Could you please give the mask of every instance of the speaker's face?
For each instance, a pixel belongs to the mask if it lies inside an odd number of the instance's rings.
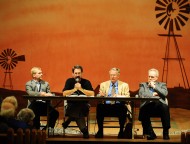
[[[38,69],[38,71],[37,69],[35,74],[33,74],[33,78],[37,80],[43,79],[42,78],[43,75],[42,70]]]
[[[156,72],[154,71],[150,71],[148,76],[148,80],[149,82],[153,81],[153,82],[157,81],[158,77]]]
[[[121,75],[117,72],[119,71],[112,70],[111,69],[109,73],[111,82],[114,83],[119,79],[119,75]]]
[[[73,73],[73,78],[80,77],[81,79],[82,75],[81,69],[75,69]]]

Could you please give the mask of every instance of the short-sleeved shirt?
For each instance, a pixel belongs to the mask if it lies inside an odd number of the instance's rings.
[[[74,89],[75,84],[77,83],[74,78],[70,78],[66,80],[65,87],[64,86],[63,91],[68,90]],[[92,90],[93,92],[93,89],[90,81],[86,79],[81,78],[81,79],[80,83],[82,88],[86,90]],[[75,95],[84,95],[84,93],[78,90],[73,93]],[[67,101],[67,102],[71,102],[71,101]],[[72,101],[72,102],[76,102],[74,101]]]

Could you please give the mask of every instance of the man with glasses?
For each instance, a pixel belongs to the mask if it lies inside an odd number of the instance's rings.
[[[159,101],[143,101],[140,106],[139,116],[139,120],[141,121],[143,129],[143,135],[147,135],[147,139],[150,140],[156,139],[157,137],[153,130],[150,119],[151,116],[157,114],[155,115],[159,115],[161,118],[163,129],[163,139],[167,140],[170,139],[169,136],[170,120],[170,116],[168,104],[166,96],[168,95],[168,91],[167,88],[166,83],[160,82],[157,81],[159,76],[159,73],[157,69],[156,69],[153,68],[148,71],[148,81],[146,82],[140,83],[139,90],[139,96],[142,97],[159,97]]]
[[[108,116],[111,117],[117,117],[119,118],[120,130],[118,136],[118,138],[123,138],[124,136],[124,127],[126,120],[127,114],[127,110],[128,110],[125,104],[125,102],[113,101],[106,101],[97,105],[96,116],[97,121],[98,125],[98,131],[95,136],[95,138],[103,138],[103,125],[104,117]],[[111,68],[109,72],[110,80],[104,82],[100,84],[99,95],[99,96],[104,97],[112,97],[123,96],[130,97],[129,88],[128,84],[119,80],[120,73],[120,69],[116,68]]]
[[[79,95],[94,96],[94,92],[91,84],[89,80],[82,78],[83,69],[82,66],[78,65],[75,65],[72,69],[72,78],[68,78],[66,81],[65,86],[63,89],[63,96],[75,95]],[[63,123],[63,128],[66,129],[72,120],[75,120],[80,130],[83,134],[83,138],[89,138],[89,135],[85,120],[85,116],[87,116],[89,112],[89,106],[88,101],[67,101],[68,105],[66,111],[66,115],[68,115],[68,119]]]

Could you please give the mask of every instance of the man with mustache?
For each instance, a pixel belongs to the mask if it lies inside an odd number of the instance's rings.
[[[72,69],[72,78],[68,78],[63,89],[63,96],[75,95],[79,95],[94,96],[94,92],[90,81],[86,79],[82,78],[83,69],[82,66],[78,65],[75,65]],[[89,138],[89,133],[86,125],[85,118],[88,115],[89,111],[89,106],[88,101],[67,101],[68,105],[67,104],[66,114],[68,117],[68,118],[63,124],[63,128],[66,129],[72,120],[75,120],[80,130],[83,134],[83,138]]]

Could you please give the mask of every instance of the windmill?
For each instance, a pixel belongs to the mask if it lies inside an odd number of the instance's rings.
[[[13,89],[12,79],[11,77],[12,71],[10,70],[13,70],[16,66],[18,63],[18,61],[25,61],[25,56],[23,55],[17,56],[16,52],[13,50],[9,48],[5,50],[0,54],[0,64],[3,69],[5,69],[5,73],[4,71],[5,75],[4,77],[3,86],[4,88],[9,87],[12,89]],[[7,79],[9,79],[9,84],[7,84]]]
[[[167,40],[165,54],[165,58],[163,58],[164,62],[162,77],[162,81],[163,81],[167,83],[168,78],[168,74],[169,60],[178,60],[183,81],[183,82],[185,89],[189,89],[190,88],[184,65],[183,62],[184,58],[182,58],[180,52],[177,41],[176,37],[182,37],[182,35],[176,34],[174,32],[175,30],[180,31],[186,24],[189,18],[188,19],[190,12],[190,3],[187,1],[189,0],[157,0],[156,3],[155,9],[156,15],[157,20],[158,18],[159,25],[163,26],[165,30],[168,30],[168,34],[159,34],[159,36],[163,36],[167,37]],[[173,57],[173,58],[169,56],[171,44],[172,39],[177,55],[177,57]]]

